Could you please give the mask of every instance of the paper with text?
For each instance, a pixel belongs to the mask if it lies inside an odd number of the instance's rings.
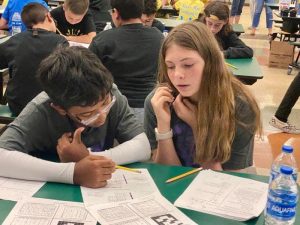
[[[175,201],[174,205],[180,207],[215,215],[240,221],[244,221],[260,215],[266,205],[268,188],[268,184],[249,179],[243,178],[209,170],[205,170],[200,172],[180,197]]]
[[[100,188],[96,189],[81,187],[81,190],[84,203],[87,206],[99,204],[124,201],[142,197],[146,196],[155,192],[159,192],[159,191],[147,169],[138,169],[142,173],[136,173],[124,170],[118,169],[112,174],[112,178],[108,182],[107,186]]]
[[[70,48],[72,46],[80,46],[86,48],[90,47],[89,46],[89,44],[85,43],[70,41],[69,40],[69,44]]]
[[[10,178],[0,177],[0,199],[15,201],[18,201],[26,197],[30,197],[38,191],[45,183],[46,182],[33,181],[14,179]]]
[[[96,225],[97,221],[92,217],[84,207],[84,203],[78,203],[74,202],[51,200],[47,199],[35,198],[29,198],[21,200],[17,203],[8,216],[2,225]]]
[[[91,212],[101,225],[170,225],[168,224],[177,225],[196,225],[196,223],[194,222],[169,202],[159,193],[154,194],[128,201],[94,205],[86,208]]]

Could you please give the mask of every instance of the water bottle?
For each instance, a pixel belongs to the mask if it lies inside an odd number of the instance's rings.
[[[17,12],[16,11],[13,15],[12,20],[12,35],[14,35],[20,33],[21,33],[22,29],[22,22],[20,14]]]
[[[168,30],[164,29],[163,32],[163,36],[166,37],[168,36]]]
[[[278,156],[277,157],[274,161],[271,168],[271,173],[269,181],[269,185],[279,174],[280,170],[280,166],[284,165],[293,168],[293,175],[292,175],[296,183],[297,179],[297,164],[295,159],[293,155],[293,146],[283,145],[282,149],[282,153]]]
[[[107,30],[112,29],[112,27],[111,22],[106,22],[106,25],[103,30]]]
[[[286,166],[280,166],[280,175],[273,180],[269,186],[268,196],[267,203],[265,211],[265,225],[293,225],[295,221],[296,215],[296,209],[298,198],[298,191],[296,182],[292,176],[293,168]]]

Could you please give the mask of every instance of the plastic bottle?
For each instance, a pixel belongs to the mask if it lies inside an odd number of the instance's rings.
[[[276,159],[274,161],[271,168],[271,173],[270,177],[269,184],[279,175],[280,171],[280,166],[284,165],[293,168],[293,177],[296,182],[297,180],[297,164],[295,159],[293,155],[293,148],[292,146],[284,145],[282,147],[282,153],[278,155]]]
[[[265,211],[265,225],[293,225],[295,221],[296,215],[296,209],[298,198],[298,191],[296,183],[292,176],[293,168],[286,166],[280,166],[280,175],[273,180],[269,186],[268,197],[267,203]]]
[[[20,33],[21,33],[22,29],[22,22],[20,14],[17,12],[16,11],[13,15],[12,20],[12,35],[14,35]]]
[[[166,37],[168,36],[168,30],[164,29],[163,32],[163,36]]]
[[[111,22],[106,22],[106,25],[103,30],[107,30],[112,29],[112,27]]]

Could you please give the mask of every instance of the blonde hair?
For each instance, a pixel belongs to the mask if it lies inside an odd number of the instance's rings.
[[[201,83],[197,95],[198,102],[196,103],[197,109],[197,130],[195,135],[196,145],[196,149],[194,157],[195,162],[203,162],[214,161],[223,163],[230,159],[231,151],[231,146],[235,135],[236,123],[237,122],[254,133],[257,129],[261,132],[260,112],[257,104],[254,98],[241,82],[236,79],[229,71],[225,63],[224,58],[220,50],[217,42],[212,34],[203,23],[194,21],[179,25],[171,31],[165,40],[160,51],[158,79],[159,83],[168,83],[176,93],[177,91],[169,79],[167,73],[167,68],[165,63],[166,51],[171,45],[175,44],[184,48],[196,51],[203,59],[205,63],[203,71]],[[254,120],[246,124],[239,121],[235,111],[237,98],[241,98],[242,101],[249,103],[250,108],[255,116]]]
[[[66,9],[70,10],[73,13],[77,15],[83,15],[87,12],[89,5],[89,0],[65,0],[64,4],[66,8]]]

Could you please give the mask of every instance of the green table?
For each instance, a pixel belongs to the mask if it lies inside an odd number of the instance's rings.
[[[238,69],[236,69],[229,67],[234,75],[244,83],[250,85],[251,85],[257,81],[257,79],[262,79],[263,77],[261,68],[255,57],[251,58],[239,59],[226,59],[226,62],[236,67]]]
[[[238,35],[242,34],[240,33],[245,33],[245,32],[244,28],[242,24],[232,24],[232,28],[234,32]]]
[[[172,183],[166,184],[165,181],[169,178],[190,170],[190,168],[173,166],[167,166],[149,163],[136,163],[129,166],[136,168],[147,168],[152,176],[162,195],[168,199],[172,204],[176,200],[189,185],[196,175],[194,174]],[[82,198],[79,186],[55,183],[46,183],[34,196],[36,197],[71,201],[82,202]],[[245,222],[241,222],[227,219],[207,214],[185,209],[179,209],[198,224],[213,225],[231,225],[248,224],[263,225],[264,221],[263,215],[257,218]],[[15,202],[0,200],[0,223],[2,223],[15,204]],[[238,173],[230,173],[239,176],[265,182],[268,182],[268,177]],[[297,209],[297,218],[295,224],[300,224],[300,206]]]

